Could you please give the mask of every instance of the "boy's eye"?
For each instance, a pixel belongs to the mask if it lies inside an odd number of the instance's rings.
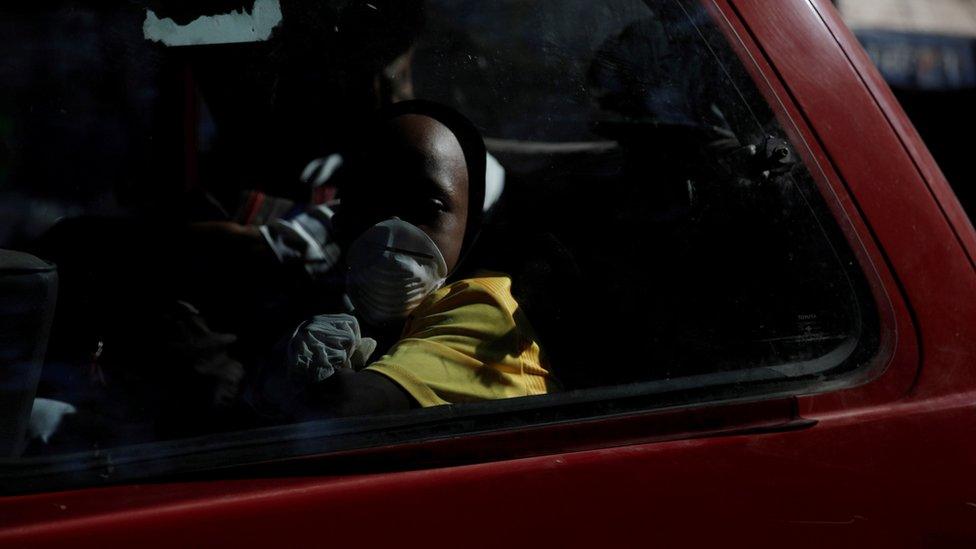
[[[418,204],[418,208],[416,212],[418,219],[423,224],[431,224],[435,223],[441,214],[447,210],[445,202],[439,199],[430,199]]]

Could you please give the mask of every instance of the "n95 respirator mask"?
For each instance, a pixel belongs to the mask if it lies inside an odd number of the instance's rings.
[[[447,274],[447,265],[439,249],[429,236],[416,226],[395,217],[372,226],[352,243],[347,253],[347,292],[358,316],[368,323],[379,326],[404,319],[429,295],[444,284]]]

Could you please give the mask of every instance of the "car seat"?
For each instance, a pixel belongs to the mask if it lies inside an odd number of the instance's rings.
[[[0,457],[17,457],[23,450],[27,428],[46,350],[56,301],[58,276],[56,267],[32,255],[0,249]]]
[[[526,183],[516,176],[495,207],[479,239],[479,267],[507,273],[512,279],[512,293],[536,334],[546,359],[561,387],[568,390],[588,386],[592,372],[586,372],[579,348],[574,344],[583,330],[582,313],[589,308],[586,303],[590,296],[585,290],[582,275],[575,256],[541,216],[528,214],[525,210],[527,205],[538,203],[532,193],[526,193]]]

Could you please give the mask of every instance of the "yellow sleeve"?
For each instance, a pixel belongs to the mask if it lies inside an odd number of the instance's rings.
[[[434,293],[416,310],[408,321],[402,338],[388,354],[367,368],[388,377],[408,391],[422,406],[429,406],[542,394],[546,393],[549,374],[543,366],[538,345],[527,322],[511,295],[510,280],[506,277],[489,277],[459,281]]]

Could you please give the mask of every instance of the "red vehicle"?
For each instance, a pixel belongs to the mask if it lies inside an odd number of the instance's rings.
[[[565,355],[585,358],[579,371],[601,370],[603,379],[549,395],[417,410],[406,414],[270,427],[51,456],[25,456],[4,461],[2,477],[12,493],[0,499],[0,546],[342,545],[390,546],[451,543],[473,546],[641,546],[970,547],[976,539],[976,306],[976,232],[933,159],[874,67],[828,0],[664,0],[646,3],[658,19],[648,24],[590,6],[554,14],[531,2],[465,2],[430,10],[429,29],[448,21],[473,33],[452,43],[465,54],[498,45],[481,35],[504,25],[485,21],[515,7],[539,32],[511,47],[520,56],[539,49],[569,67],[590,56],[619,60],[649,47],[640,40],[661,27],[688,55],[669,53],[653,63],[596,63],[580,70],[600,111],[597,137],[573,134],[573,116],[537,118],[530,99],[505,112],[512,124],[484,115],[502,85],[485,76],[488,99],[470,95],[457,107],[484,128],[489,150],[509,172],[509,193],[524,180],[554,182],[539,193],[555,213],[536,213],[546,226],[610,226],[590,242],[571,229],[553,230],[583,267],[577,293],[597,292],[604,305],[585,310],[587,330],[563,332]],[[706,175],[682,176],[681,220],[668,235],[677,252],[652,235],[672,219],[658,211],[638,210],[616,226],[600,217],[600,195],[611,187],[598,168],[610,147],[632,164],[634,127],[654,127],[641,155],[666,147],[683,115],[717,111],[738,142],[724,158],[738,178],[716,190]],[[725,87],[703,110],[661,107],[649,98],[641,114],[611,107],[628,75],[652,66],[693,75],[647,94]],[[615,39],[594,39],[582,55],[564,48],[566,20],[578,28],[625,28]],[[418,48],[413,67],[418,95],[449,101],[449,93],[423,79],[439,67]],[[557,72],[528,74],[512,61],[510,81],[528,90],[560,86]],[[567,208],[555,188],[589,195],[575,217],[557,219]],[[605,259],[646,238],[652,245],[621,267]],[[651,270],[662,295],[645,297],[637,280]],[[746,139],[740,119],[762,119],[761,131]],[[661,376],[640,377],[647,367],[681,363]],[[623,211],[647,196],[637,193],[615,203]],[[514,111],[523,113],[529,128],[516,128]],[[733,234],[743,240],[715,242],[715,234]],[[454,69],[479,71],[475,59]],[[688,145],[698,156],[719,150]],[[598,248],[586,257],[581,242]]]

